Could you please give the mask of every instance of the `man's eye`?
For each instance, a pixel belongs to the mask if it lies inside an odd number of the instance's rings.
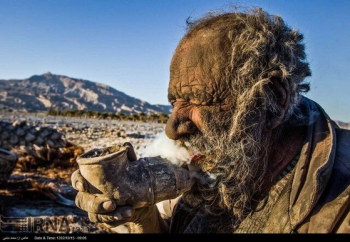
[[[185,107],[190,105],[189,101],[180,99],[181,100],[177,100],[171,101],[170,102],[173,107],[178,106]]]
[[[205,101],[201,100],[194,100],[189,103],[193,106],[199,107],[200,106],[209,106],[214,104],[209,100]]]

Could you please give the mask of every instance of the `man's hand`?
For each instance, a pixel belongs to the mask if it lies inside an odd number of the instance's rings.
[[[96,222],[100,222],[108,224],[110,226],[115,227],[128,222],[132,222],[139,225],[137,232],[150,233],[164,233],[168,232],[168,225],[161,217],[156,205],[137,209],[134,209],[130,206],[121,206],[117,207],[115,201],[107,197],[99,196],[89,193],[88,188],[88,182],[81,174],[79,169],[72,174],[71,180],[73,188],[79,191],[76,197],[75,202],[78,207],[88,213],[89,221]],[[132,146],[128,141],[122,146],[128,146],[129,148],[127,154],[128,161],[136,161],[137,159],[136,155]]]
[[[140,210],[136,215],[133,208],[129,206],[125,206],[116,208],[116,205],[114,201],[106,197],[97,196],[89,193],[87,189],[87,182],[81,174],[79,169],[72,174],[71,180],[73,188],[79,191],[76,197],[75,202],[79,208],[88,212],[89,219],[93,222],[98,222],[107,223],[111,225],[116,226],[123,224],[127,222],[134,222],[136,218],[141,216],[135,216],[140,214]],[[127,142],[122,145],[129,147],[127,155],[129,161],[136,161],[137,158],[131,143]]]
[[[106,197],[97,196],[92,194],[88,193],[86,184],[86,180],[81,176],[79,169],[72,174],[72,184],[73,188],[79,191],[76,197],[75,201],[77,206],[84,211],[88,212],[89,219],[93,222],[98,222],[107,223],[110,225],[117,226],[124,223],[133,221],[132,217],[133,218],[135,214],[135,210],[129,206],[116,207],[116,205],[114,201]]]
[[[155,233],[168,232],[168,225],[161,217],[155,205],[154,206],[137,209],[134,209],[130,206],[123,206],[117,207],[114,201],[107,197],[98,196],[91,194],[87,191],[87,182],[81,175],[79,169],[72,174],[71,180],[73,188],[79,191],[75,200],[77,206],[88,213],[89,221],[96,222],[107,223],[110,226],[115,227],[131,221],[139,225],[138,232],[149,233]]]

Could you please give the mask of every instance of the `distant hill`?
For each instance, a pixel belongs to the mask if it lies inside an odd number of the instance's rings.
[[[44,111],[48,109],[60,109],[87,110],[103,112],[121,112],[126,114],[143,112],[147,114],[154,113],[165,113],[170,114],[172,107],[169,105],[152,105],[147,102],[141,100],[127,95],[107,85],[91,81],[73,78],[61,75],[56,75],[49,72],[42,75],[35,75],[27,79],[19,80],[0,80],[0,106],[6,107],[11,109],[31,112]]]
[[[346,123],[341,121],[335,121],[338,125],[339,127],[345,129],[349,129],[350,131],[350,123]]]

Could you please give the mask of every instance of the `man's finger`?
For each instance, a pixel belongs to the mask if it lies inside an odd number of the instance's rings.
[[[74,189],[79,191],[83,192],[87,191],[86,183],[84,178],[81,174],[79,169],[72,174],[71,179],[72,185]]]
[[[124,207],[125,206],[117,208],[114,212],[108,214],[104,214],[90,213],[88,214],[90,221],[95,222],[107,223],[114,226],[117,226],[130,221],[134,215],[134,211],[132,207],[126,206]]]
[[[78,193],[75,200],[76,205],[81,209],[86,211],[89,213],[102,213],[100,214],[110,213],[115,210],[116,206],[115,202],[112,200],[106,197],[102,197],[87,193],[83,192],[78,192]]]

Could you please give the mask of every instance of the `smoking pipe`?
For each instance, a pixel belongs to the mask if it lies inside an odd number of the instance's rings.
[[[114,146],[98,149],[93,149],[83,154],[76,159],[82,176],[88,181],[88,191],[93,194],[106,196],[113,199],[118,206],[129,205],[138,208],[153,205],[161,201],[174,198],[191,189],[195,180],[190,171],[185,167],[175,165],[160,157],[147,157],[136,160],[136,156],[131,143],[126,143],[122,146]]]

